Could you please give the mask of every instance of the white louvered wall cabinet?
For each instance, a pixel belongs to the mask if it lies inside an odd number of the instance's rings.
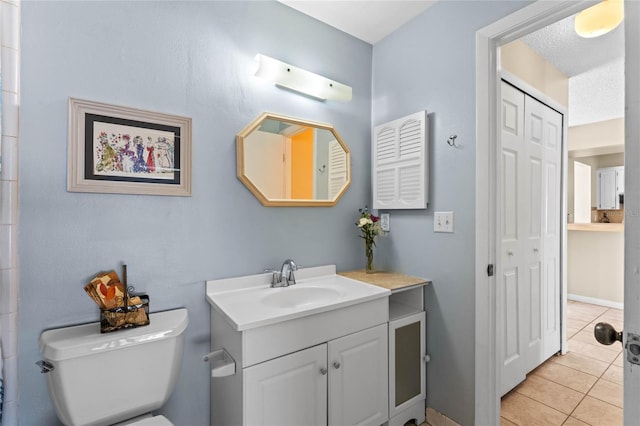
[[[426,209],[428,202],[428,124],[426,111],[421,111],[375,127],[372,140],[372,168],[373,208],[378,210],[399,209]]]

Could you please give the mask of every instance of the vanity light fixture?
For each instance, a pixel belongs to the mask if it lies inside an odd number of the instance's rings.
[[[255,58],[258,65],[255,75],[264,79],[271,81],[277,85],[296,91],[321,100],[334,100],[344,102],[349,102],[352,98],[352,88],[344,84],[334,81],[322,76],[291,65],[258,53]]]
[[[586,38],[594,38],[605,34],[616,28],[622,21],[624,17],[624,0],[603,0],[603,1],[585,10],[576,15],[574,25],[576,33],[580,36]]]

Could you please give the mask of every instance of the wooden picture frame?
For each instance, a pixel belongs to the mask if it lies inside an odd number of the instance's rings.
[[[71,192],[82,192],[182,196],[191,196],[191,118],[78,99],[69,97],[68,160],[67,190]]]

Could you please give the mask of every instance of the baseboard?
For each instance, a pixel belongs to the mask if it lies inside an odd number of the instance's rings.
[[[567,299],[570,300],[602,306],[624,310],[624,304],[619,302],[615,302],[607,300],[572,294],[567,294]]]

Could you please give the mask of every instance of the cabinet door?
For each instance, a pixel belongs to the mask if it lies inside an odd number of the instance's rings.
[[[387,323],[376,327],[334,340],[328,343],[329,383],[329,425],[340,425],[344,426],[355,425],[380,425],[388,421],[388,350]]]
[[[616,168],[616,192],[619,194],[624,192],[625,183],[624,178],[624,167],[620,167]]]
[[[426,111],[421,111],[375,127],[373,132],[372,149],[372,175],[373,209],[426,209],[428,202],[428,163],[428,115]]]
[[[597,195],[598,205],[598,209],[603,210],[609,210],[616,209],[616,197],[617,195],[615,190],[616,186],[616,180],[615,178],[616,174],[615,169],[609,168],[611,169],[602,169],[598,170],[598,191]]]
[[[389,365],[390,385],[389,397],[390,417],[394,416],[401,411],[417,402],[426,398],[426,381],[424,357],[426,353],[425,346],[425,311],[397,320],[389,322]]]
[[[327,345],[323,344],[311,348],[243,369],[243,424],[253,426],[267,425],[276,426],[327,425]]]

